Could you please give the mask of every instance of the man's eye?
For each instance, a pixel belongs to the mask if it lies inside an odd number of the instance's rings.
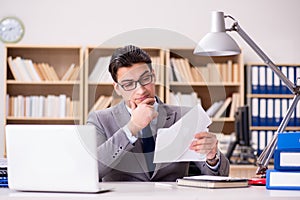
[[[151,78],[150,74],[149,76],[142,77],[141,80],[142,82],[146,82],[150,80]]]
[[[123,87],[132,87],[134,84],[134,82],[127,82],[123,84]]]

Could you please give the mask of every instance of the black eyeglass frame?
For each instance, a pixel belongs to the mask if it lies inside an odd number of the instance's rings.
[[[134,83],[134,87],[129,89],[128,88],[127,90],[125,85],[127,84],[120,84],[118,81],[117,84],[125,91],[131,91],[137,88],[137,84],[138,82],[141,86],[145,86],[153,82],[154,76],[154,75],[155,74],[151,73],[140,77],[137,81],[131,80],[127,82]],[[144,79],[147,77],[149,76],[150,78],[149,80],[151,81],[144,83],[140,81]]]

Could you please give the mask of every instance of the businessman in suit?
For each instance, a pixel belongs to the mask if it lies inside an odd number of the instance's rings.
[[[160,128],[167,128],[171,126],[191,109],[187,107],[173,106],[164,104],[155,94],[155,73],[152,68],[150,56],[143,50],[135,46],[130,45],[116,49],[112,56],[109,67],[109,71],[114,81],[113,85],[115,90],[124,99],[118,104],[109,108],[92,112],[88,117],[87,124],[91,124],[95,126],[97,131],[99,174],[101,181],[173,181],[187,175],[190,162],[159,163],[153,164],[153,157],[157,130]],[[195,137],[189,147],[190,149],[202,154],[206,154],[206,161],[198,162],[194,162],[202,174],[227,176],[229,172],[229,161],[218,149],[216,136],[208,132],[195,133]]]

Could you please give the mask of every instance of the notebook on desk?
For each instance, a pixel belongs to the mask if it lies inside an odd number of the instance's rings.
[[[99,187],[97,155],[96,148],[96,132],[95,127],[86,125],[6,125],[7,160],[9,188],[14,190],[27,191],[42,191],[65,192],[100,192],[107,189]]]

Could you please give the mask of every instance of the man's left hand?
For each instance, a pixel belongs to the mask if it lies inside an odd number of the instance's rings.
[[[216,137],[213,133],[205,132],[200,132],[195,134],[195,138],[193,142],[191,143],[190,148],[190,149],[195,151],[201,154],[206,154],[206,159],[213,159],[215,156],[218,150],[218,141]]]

